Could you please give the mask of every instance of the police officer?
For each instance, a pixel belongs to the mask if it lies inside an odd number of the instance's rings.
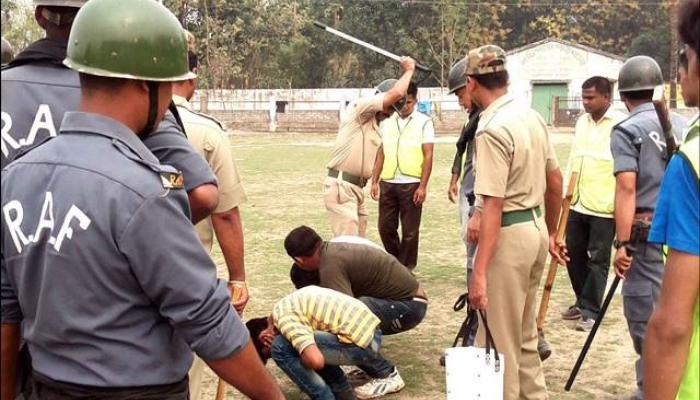
[[[462,238],[466,246],[467,254],[466,269],[467,267],[467,282],[472,271],[473,258],[476,250],[476,238],[469,239],[467,233],[467,222],[473,214],[473,207],[475,202],[474,187],[473,161],[475,144],[474,139],[481,111],[471,99],[467,89],[466,62],[463,57],[451,67],[448,76],[448,85],[449,93],[456,96],[461,107],[469,113],[468,119],[465,123],[456,145],[457,149],[454,158],[451,171],[451,179],[448,190],[448,199],[454,203],[457,197],[460,213],[460,221],[462,228]],[[462,174],[462,182],[458,189],[458,181]],[[474,234],[478,235],[478,227]]]
[[[469,300],[472,307],[488,311],[489,324],[495,343],[505,358],[505,377],[504,399],[547,399],[547,393],[541,362],[537,352],[536,295],[548,250],[559,259],[559,251],[555,239],[561,196],[561,172],[543,120],[534,110],[520,105],[507,91],[508,77],[505,52],[498,46],[486,45],[470,51],[466,58],[467,89],[473,102],[483,109],[476,135],[475,178],[475,192],[481,213],[479,233],[479,245],[469,288]],[[480,328],[478,334],[482,339],[485,333]],[[547,214],[543,219],[543,204]]]
[[[663,271],[662,248],[657,244],[646,243],[646,235],[642,233],[642,244],[637,246],[633,259],[627,251],[634,223],[642,229],[651,222],[661,181],[667,162],[666,140],[652,102],[653,90],[663,84],[662,71],[654,59],[644,56],[635,56],[626,61],[620,71],[618,83],[620,95],[630,113],[629,117],[614,127],[611,142],[611,150],[614,161],[614,173],[616,178],[615,201],[615,218],[616,232],[614,265],[617,275],[625,278],[622,289],[624,313],[635,351],[641,356],[647,323],[659,295]],[[631,398],[642,399],[643,362],[640,356],[636,363],[636,370],[638,390]],[[676,115],[672,115],[674,134],[678,139],[686,121]]]
[[[138,137],[149,134],[163,117],[172,97],[171,82],[189,78],[184,34],[178,20],[160,3],[150,0],[92,0],[76,15],[64,64],[80,72],[81,96],[79,111],[65,113],[60,135],[11,163],[2,173],[2,349],[16,349],[19,326],[33,356],[33,375],[30,399],[50,400],[76,398],[124,399],[135,398],[186,400],[188,396],[186,373],[192,360],[190,348],[207,361],[215,372],[252,398],[284,398],[257,356],[246,329],[230,305],[225,284],[216,280],[211,273],[214,267],[202,246],[192,246],[197,234],[178,206],[177,198],[185,198],[181,174],[169,166],[160,165]],[[3,384],[13,366],[2,365]]]
[[[1,39],[2,46],[1,49],[1,65],[3,66],[7,64],[13,59],[14,55],[14,51],[10,43],[3,36]]]
[[[247,198],[235,163],[232,157],[229,141],[219,121],[205,114],[193,111],[189,100],[194,94],[197,80],[194,76],[189,79],[173,83],[173,101],[177,107],[189,140],[198,153],[203,156],[217,177],[220,197],[217,207],[211,215],[196,225],[198,236],[207,252],[211,252],[214,232],[228,269],[228,284],[232,297],[232,303],[239,313],[242,313],[249,299],[245,276],[243,231],[239,207]],[[200,399],[205,362],[196,356],[189,373],[190,399],[196,400]],[[186,30],[188,45],[189,70],[196,73],[198,64],[194,36]]]
[[[36,22],[46,31],[46,37],[33,43],[21,52],[2,72],[1,98],[2,118],[2,153],[0,163],[3,167],[17,156],[18,152],[25,151],[36,146],[46,139],[57,135],[59,125],[65,112],[77,109],[80,97],[78,74],[62,65],[66,52],[66,46],[72,23],[78,10],[88,0],[34,0]],[[218,196],[215,177],[204,160],[192,148],[172,115],[169,111],[157,132],[144,138],[147,145],[163,164],[171,165],[183,172],[190,205],[185,202],[182,206],[187,212],[191,212],[193,221],[199,221],[215,209]]]
[[[378,122],[387,118],[401,106],[395,105],[405,97],[407,88],[415,69],[415,61],[405,56],[400,62],[404,73],[398,80],[385,80],[378,87],[374,96],[359,99],[347,109],[341,120],[337,137],[331,154],[331,158],[327,165],[328,174],[324,182],[324,200],[334,236],[349,235],[366,236],[367,213],[365,203],[364,187],[371,176],[376,155],[381,142],[378,130]]]

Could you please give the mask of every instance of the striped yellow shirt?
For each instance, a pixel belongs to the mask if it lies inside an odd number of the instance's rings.
[[[365,349],[371,342],[376,328],[380,321],[362,302],[354,298],[333,290],[314,286],[309,286],[298,290],[280,300],[275,306],[272,313],[274,324],[281,333],[294,347],[300,354],[308,346],[314,344],[314,331],[323,331],[337,335],[340,341],[346,343],[352,343]]]

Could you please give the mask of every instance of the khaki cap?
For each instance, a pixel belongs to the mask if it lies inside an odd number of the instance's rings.
[[[469,51],[469,52],[465,58],[467,66],[466,67],[466,75],[482,75],[489,74],[506,70],[506,52],[501,48],[494,45],[486,45]],[[502,65],[489,66],[488,64],[494,61],[502,61]]]

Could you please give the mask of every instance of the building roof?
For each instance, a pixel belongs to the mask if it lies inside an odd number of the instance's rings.
[[[510,55],[518,53],[552,42],[558,43],[563,45],[577,48],[587,52],[591,52],[610,58],[622,61],[624,61],[628,58],[597,49],[577,43],[557,38],[552,37],[532,43],[507,51],[507,55]]]

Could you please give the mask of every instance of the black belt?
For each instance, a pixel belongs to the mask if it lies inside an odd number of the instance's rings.
[[[368,179],[351,174],[344,171],[339,171],[335,169],[328,169],[328,177],[338,178],[340,175],[340,179],[344,181],[360,187],[364,189],[364,187],[368,181]]]

